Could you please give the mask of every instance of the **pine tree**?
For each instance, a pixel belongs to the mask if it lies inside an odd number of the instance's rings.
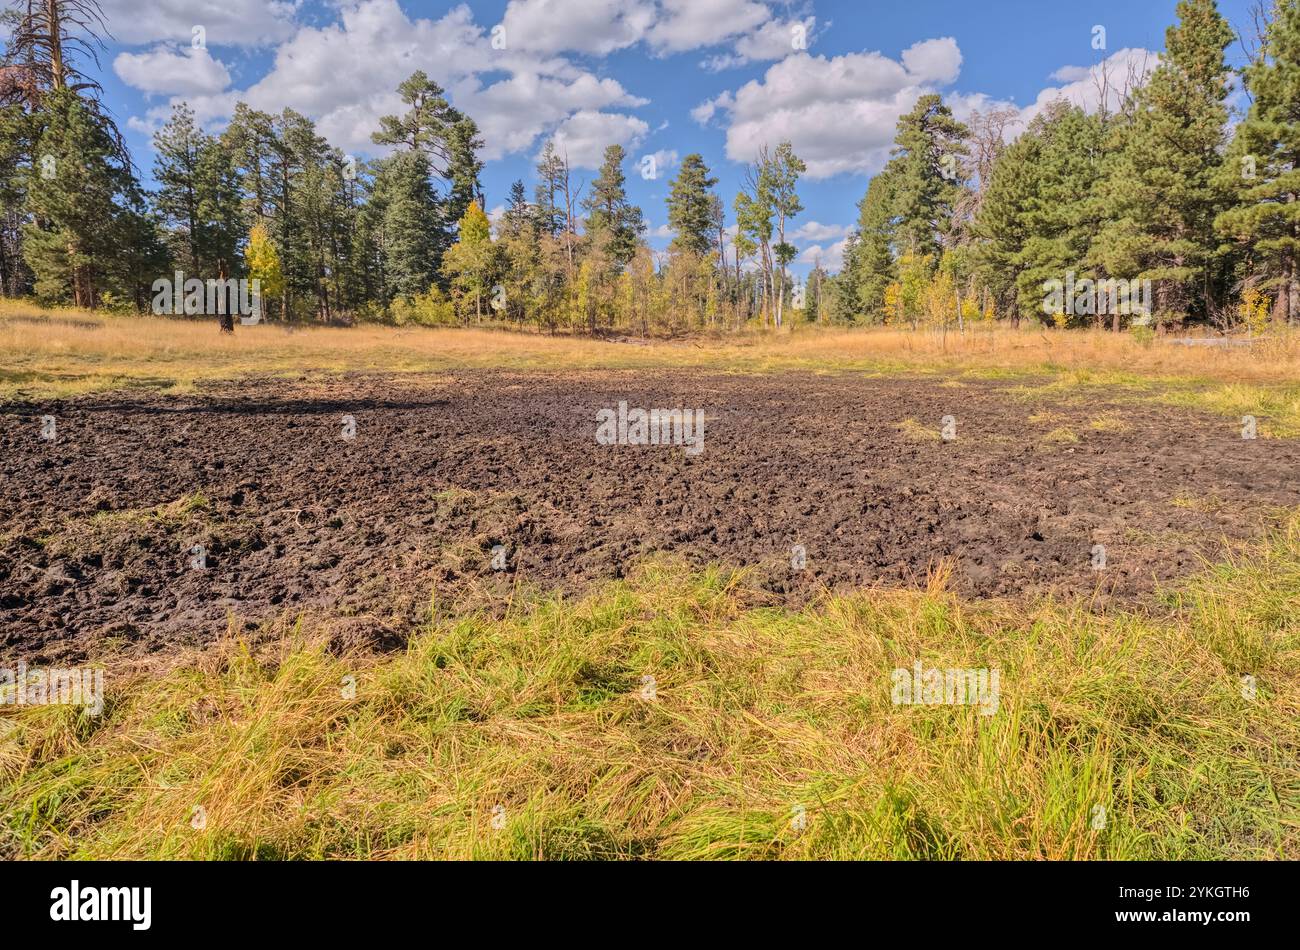
[[[0,295],[15,297],[30,291],[31,273],[22,258],[22,240],[23,226],[27,219],[27,187],[32,166],[33,137],[36,124],[28,113],[19,105],[0,106]]]
[[[436,251],[441,235],[438,201],[430,182],[428,162],[420,152],[406,151],[396,153],[379,162],[372,199],[378,220],[376,236],[381,262],[385,306],[400,296],[409,299],[428,291],[438,276],[435,268],[438,262]]]
[[[521,319],[542,304],[540,261],[539,233],[534,209],[527,203],[525,187],[522,181],[512,183],[508,205],[502,217],[498,230],[498,243],[500,247],[505,271],[503,282],[506,293],[503,317]]]
[[[534,211],[539,232],[553,237],[557,236],[564,230],[566,222],[564,208],[561,202],[561,194],[568,176],[567,162],[555,150],[554,141],[547,139],[537,165],[537,184],[535,188]]]
[[[35,276],[35,291],[42,299],[93,309],[99,306],[105,290],[125,291],[112,286],[113,261],[129,248],[142,249],[149,235],[142,194],[129,166],[96,113],[72,91],[60,88],[45,99],[42,118],[45,123],[35,148],[36,166],[28,181],[28,205],[32,220],[24,229],[24,257]],[[136,297],[136,288],[126,288],[126,295]]]
[[[920,98],[910,113],[900,118],[891,159],[887,167],[893,184],[893,217],[897,220],[896,237],[899,253],[906,249],[918,258],[929,257],[936,259],[942,241],[948,234],[953,218],[954,208],[961,194],[958,172],[961,160],[967,153],[965,143],[970,131],[954,117],[939,95],[927,94]]]
[[[1036,118],[1027,134],[1040,139],[1029,172],[1034,178],[1013,233],[1022,236],[1024,243],[1009,265],[1015,274],[1019,314],[1047,319],[1055,316],[1043,312],[1044,282],[1066,281],[1071,271],[1079,277],[1089,276],[1088,259],[1106,205],[1098,203],[1093,194],[1102,173],[1106,118],[1058,100]]]
[[[856,308],[853,314],[864,313],[869,319],[883,311],[885,289],[898,278],[894,257],[895,232],[896,228],[894,213],[894,182],[889,170],[883,170],[870,181],[866,195],[859,203],[859,216],[854,245],[846,251],[846,259],[850,262],[851,284],[844,292],[852,291]]]
[[[1244,79],[1252,100],[1247,116],[1237,129],[1222,179],[1235,191],[1235,203],[1216,220],[1218,232],[1248,248],[1263,276],[1261,288],[1274,294],[1273,319],[1283,323],[1300,321],[1300,0],[1277,0],[1258,58],[1246,67]]]
[[[590,194],[581,204],[587,213],[585,228],[589,242],[596,244],[607,254],[613,269],[620,270],[634,255],[645,226],[640,208],[629,203],[625,188],[625,176],[622,168],[626,152],[620,144],[606,147],[600,173],[592,183]]]
[[[375,144],[397,146],[421,155],[430,174],[443,181],[447,192],[446,197],[439,197],[433,251],[435,258],[433,266],[436,273],[442,255],[456,238],[454,227],[471,202],[482,200],[479,176],[483,165],[476,153],[482,146],[476,124],[449,103],[442,88],[422,71],[416,71],[397,88],[407,111],[399,116],[383,116],[380,121],[380,129],[371,135]]]
[[[159,186],[154,198],[154,205],[168,230],[175,259],[189,269],[190,276],[202,279],[202,266],[199,259],[199,202],[197,178],[199,158],[203,148],[203,136],[194,121],[194,113],[185,103],[174,106],[172,117],[154,136],[155,159],[153,175]]]
[[[236,104],[233,116],[221,138],[222,147],[230,155],[242,194],[246,218],[256,221],[265,221],[274,214],[274,197],[275,187],[270,169],[277,143],[273,117],[267,113],[252,109],[246,104],[241,102]]]
[[[692,153],[683,159],[677,177],[672,181],[667,202],[668,224],[675,234],[670,246],[672,250],[702,256],[708,254],[714,243],[714,196],[710,190],[717,184],[718,178],[710,176],[709,170],[700,154]]]
[[[1019,295],[1020,277],[1028,265],[1023,255],[1030,236],[1027,210],[1037,198],[1040,179],[1038,167],[1043,152],[1042,122],[1037,122],[1004,150],[994,163],[984,193],[984,197],[973,225],[977,263],[982,283],[996,302],[997,310],[1017,324],[1022,315]]]
[[[1107,173],[1098,190],[1108,220],[1095,237],[1093,259],[1110,278],[1152,280],[1158,323],[1181,323],[1190,316],[1204,316],[1211,301],[1217,264],[1213,222],[1226,203],[1220,170],[1225,137],[1229,72],[1223,54],[1235,35],[1218,11],[1215,0],[1180,0],[1176,11],[1180,21],[1166,32],[1166,53],[1146,84],[1135,93],[1131,118],[1115,125],[1114,135],[1121,137],[1107,163]]]
[[[460,221],[471,203],[476,202],[481,206],[484,202],[480,176],[484,164],[477,155],[483,144],[478,132],[478,127],[470,118],[462,117],[451,126],[447,135],[449,193],[443,213],[447,220]]]

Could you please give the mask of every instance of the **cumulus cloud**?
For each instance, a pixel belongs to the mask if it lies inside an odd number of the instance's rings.
[[[656,179],[661,178],[678,165],[679,155],[676,150],[667,149],[661,149],[654,152],[643,155],[638,159],[638,165],[640,169],[653,169],[653,176],[648,176]]]
[[[787,57],[768,68],[764,76],[699,105],[691,114],[697,121],[706,123],[725,113],[727,123],[726,156],[736,161],[752,161],[760,148],[788,139],[808,167],[808,176],[817,180],[845,172],[870,172],[880,167],[893,141],[897,119],[940,79],[960,67],[960,53],[954,40],[946,39],[919,42],[904,52],[901,62],[874,51],[830,57],[800,53]]]
[[[557,152],[566,156],[573,167],[595,169],[600,166],[605,148],[610,145],[618,144],[629,150],[637,148],[649,132],[649,125],[641,119],[626,114],[581,110],[562,122],[552,136]]]
[[[1064,100],[1091,112],[1103,106],[1110,111],[1117,111],[1122,104],[1126,90],[1142,83],[1160,63],[1159,53],[1140,48],[1126,48],[1116,52],[1100,63],[1090,67],[1068,66],[1056,71],[1052,77],[1064,85],[1046,88],[1039,93],[1035,102],[1023,110],[1022,118],[1024,125],[1053,101]]]
[[[825,224],[815,221],[807,221],[787,236],[796,243],[811,242],[821,242],[846,237],[852,228],[847,225]]]
[[[288,39],[296,31],[295,18],[302,0],[136,0],[101,0],[104,14],[116,41],[128,44],[144,44],[159,41],[191,43],[195,27],[203,27],[207,45],[251,47],[265,46]]]
[[[746,65],[750,63],[778,60],[811,47],[815,39],[816,17],[810,16],[802,19],[781,20],[775,19],[769,20],[751,32],[740,37],[735,43],[732,51],[708,58],[701,64],[707,69],[714,72]]]
[[[482,133],[486,161],[529,148],[541,136],[577,114],[640,106],[647,101],[628,93],[617,80],[597,76],[563,58],[509,48],[493,49],[490,30],[475,23],[468,6],[457,6],[437,20],[408,17],[395,0],[347,0],[334,23],[302,28],[277,48],[271,68],[261,80],[246,89],[186,96],[201,122],[219,121],[230,115],[239,99],[265,111],[278,112],[287,106],[314,118],[322,135],[347,152],[375,153],[370,137],[380,116],[404,110],[395,88],[416,70],[423,70],[446,90],[452,102],[476,120]],[[170,109],[162,108],[150,111],[145,124],[157,123]]]
[[[959,74],[963,58],[956,40],[951,37],[946,37],[917,43],[902,52],[902,62],[908,73],[916,81],[941,85],[947,85],[955,81]]]
[[[816,245],[810,246],[803,251],[797,259],[798,263],[810,266],[815,266],[819,264],[826,270],[832,272],[840,270],[843,264],[843,259],[847,246],[847,237],[828,246]]]
[[[771,14],[767,6],[754,0],[662,0],[659,18],[648,32],[647,40],[654,49],[661,53],[680,52],[714,45],[755,29],[770,18]]]
[[[169,94],[181,96],[216,94],[227,88],[232,80],[228,69],[220,60],[214,59],[206,48],[177,47],[161,44],[143,53],[120,53],[113,61],[114,71],[125,83],[148,94]]]
[[[752,32],[773,19],[768,6],[759,0],[580,0],[510,0],[500,22],[509,48],[552,54],[566,52],[603,55],[643,43],[657,54],[664,55],[717,45]]]
[[[502,19],[506,44],[511,48],[549,53],[571,51],[603,55],[632,45],[642,40],[655,22],[657,14],[655,3],[645,0],[510,0]]]
[[[1090,72],[1090,67],[1082,66],[1064,66],[1051,74],[1050,78],[1058,82],[1066,83],[1075,82],[1086,78]]]
[[[808,178],[821,179],[844,173],[873,174],[886,162],[894,140],[898,118],[912,108],[921,95],[940,91],[958,119],[966,119],[975,111],[1015,106],[980,93],[943,91],[959,77],[963,56],[955,40],[946,37],[921,41],[903,51],[898,61],[873,51],[829,57],[800,53],[788,56],[768,68],[763,76],[697,105],[690,114],[700,125],[718,122],[726,128],[726,155],[734,161],[752,162],[761,147],[788,140],[807,165]],[[1118,108],[1126,88],[1142,80],[1158,62],[1158,55],[1142,49],[1124,49],[1080,75],[1076,66],[1058,70],[1057,75],[1081,77],[1041,91],[1034,103],[1020,108],[1021,118],[1007,130],[1016,134],[1050,103],[1063,98],[1093,112],[1103,104],[1110,110]]]

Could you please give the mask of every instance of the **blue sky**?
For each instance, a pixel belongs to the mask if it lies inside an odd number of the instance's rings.
[[[397,109],[393,88],[410,72],[422,68],[449,90],[451,101],[478,120],[488,145],[484,182],[489,210],[503,204],[510,181],[523,177],[531,193],[533,160],[546,139],[554,136],[578,166],[595,166],[604,145],[617,140],[629,150],[629,191],[652,225],[651,246],[666,246],[664,199],[678,158],[698,150],[715,173],[728,207],[755,147],[789,138],[809,166],[795,241],[802,251],[800,271],[818,257],[833,269],[869,177],[886,159],[895,119],[925,92],[941,92],[961,118],[979,108],[1016,107],[1026,122],[1044,101],[1062,96],[1095,108],[1098,99],[1091,71],[1103,66],[1116,78],[1155,62],[1177,0],[994,0],[985,4],[960,0],[809,0],[492,0],[463,4],[374,0],[103,0],[112,39],[102,61],[101,80],[141,167],[152,165],[151,135],[177,99],[189,100],[208,129],[218,130],[240,98],[270,112],[289,105],[315,118],[323,134],[350,155],[375,154],[367,139],[379,115]],[[1249,0],[1219,0],[1233,26],[1247,28]],[[641,159],[655,155],[656,178],[641,176]],[[1105,49],[1093,48],[1096,26],[1105,28]],[[203,49],[193,43],[196,27],[202,27]],[[591,168],[579,167],[578,179],[595,177]]]

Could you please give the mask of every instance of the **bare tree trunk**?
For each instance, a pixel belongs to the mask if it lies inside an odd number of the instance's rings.
[[[46,0],[47,19],[49,31],[48,35],[51,72],[51,78],[55,89],[63,89],[65,85],[65,74],[61,44],[62,40],[62,31],[60,21],[59,0]]]

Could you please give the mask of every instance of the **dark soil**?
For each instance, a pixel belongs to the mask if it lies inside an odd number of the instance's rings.
[[[928,571],[948,560],[956,589],[970,595],[1083,594],[1097,602],[1146,600],[1158,585],[1190,572],[1226,540],[1258,535],[1270,511],[1300,504],[1300,442],[1243,439],[1235,421],[1126,400],[1101,405],[1094,396],[1022,396],[1000,383],[805,375],[734,376],[680,371],[651,373],[518,374],[473,371],[432,377],[355,376],[323,383],[250,380],[213,387],[196,397],[97,396],[0,412],[0,657],[66,661],[117,649],[140,653],[205,643],[225,633],[280,629],[303,614],[327,619],[339,645],[397,646],[436,610],[500,608],[523,588],[575,590],[625,574],[654,551],[751,569],[747,583],[770,602],[801,604],[825,589],[924,584]],[[645,408],[700,408],[706,412],[705,449],[696,457],[674,446],[601,446],[595,440],[595,412],[622,401]],[[56,440],[41,439],[41,415],[57,418]],[[955,441],[938,438],[946,414],[958,420]],[[792,546],[806,548],[806,569],[792,570]],[[344,414],[356,417],[356,438],[342,438]],[[1106,568],[1093,569],[1094,545],[1106,548]],[[505,545],[505,570],[493,570],[495,545]],[[206,551],[206,567],[190,565],[196,544]]]

